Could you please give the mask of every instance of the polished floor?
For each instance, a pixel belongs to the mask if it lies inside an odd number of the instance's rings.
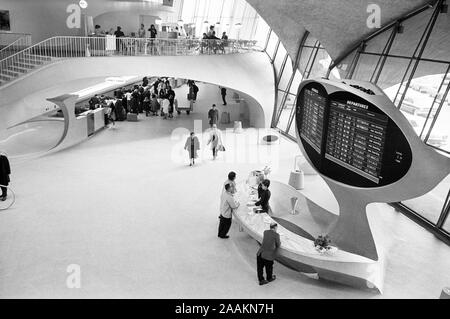
[[[450,285],[450,248],[423,229],[385,204],[370,204],[368,216],[376,237],[383,246],[386,254],[385,289],[381,295],[315,279],[289,269],[278,263],[274,264],[277,281],[262,287],[257,284],[255,255],[259,244],[233,225],[228,240],[217,239],[219,196],[222,184],[230,170],[236,171],[240,180],[246,178],[249,171],[269,165],[274,169],[269,178],[287,182],[294,156],[300,153],[296,144],[283,138],[278,146],[257,145],[257,133],[249,128],[241,135],[224,131],[227,150],[214,162],[205,142],[208,137],[200,135],[202,158],[195,167],[189,167],[187,155],[183,150],[185,135],[196,126],[206,129],[206,112],[212,101],[221,102],[218,90],[198,100],[194,114],[183,114],[171,120],[140,115],[140,122],[118,122],[115,127],[103,130],[82,144],[61,152],[13,164],[12,186],[17,194],[17,201],[14,207],[0,214],[0,298],[274,298],[438,298],[443,287]],[[303,193],[328,209],[337,212],[337,204],[320,176],[307,176]],[[73,264],[81,266],[81,288],[67,288],[68,267]]]

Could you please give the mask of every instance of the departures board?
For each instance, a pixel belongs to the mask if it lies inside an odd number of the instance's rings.
[[[313,164],[319,172],[335,180],[349,185],[361,187],[379,187],[395,182],[405,175],[411,165],[412,157],[411,150],[405,136],[391,119],[375,105],[356,94],[344,91],[339,91],[329,94],[320,83],[312,82],[303,87],[300,92],[297,101],[296,119],[298,132],[303,146]]]

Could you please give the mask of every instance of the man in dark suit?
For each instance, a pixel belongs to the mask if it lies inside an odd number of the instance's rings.
[[[9,185],[10,179],[9,175],[11,174],[10,165],[7,157],[3,155],[0,155],[0,184],[1,186],[2,194],[0,198],[1,201],[5,201],[7,197],[7,186]]]
[[[257,273],[260,286],[268,283],[276,279],[276,277],[273,273],[273,265],[277,250],[280,246],[280,235],[276,232],[277,228],[277,224],[273,222],[270,225],[270,230],[264,230],[263,240],[260,248],[257,253]],[[267,280],[264,279],[263,273],[264,267],[266,270],[266,274]]]
[[[213,127],[213,124],[217,124],[219,119],[219,112],[216,108],[216,106],[217,105],[213,104],[211,109],[208,112],[208,116],[210,127]]]
[[[271,196],[271,193],[268,188],[269,188],[270,184],[270,180],[266,179],[264,179],[258,188],[258,192],[259,200],[254,204],[257,206],[261,206],[261,212],[265,213],[269,213],[270,209],[269,204],[269,200]]]

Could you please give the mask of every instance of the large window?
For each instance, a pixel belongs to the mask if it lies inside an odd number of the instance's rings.
[[[368,41],[356,51],[356,58],[349,67],[349,76],[353,79],[373,82],[383,89],[386,94],[401,111],[408,120],[416,133],[425,143],[441,152],[445,156],[450,156],[450,108],[449,104],[450,68],[450,15],[441,11],[442,1],[436,1],[433,7],[420,9],[401,20],[395,25]],[[428,193],[417,198],[406,200],[401,203],[402,207],[406,207],[422,220],[428,221],[424,225],[437,233],[442,234],[449,232],[448,202],[446,203],[450,188],[450,176],[447,176],[441,183]]]
[[[279,76],[281,73],[282,68],[284,60],[286,57],[286,50],[281,42],[280,43],[274,60],[274,64],[276,75],[277,73],[277,79],[279,79]]]
[[[267,46],[266,51],[270,58],[273,59],[278,42],[278,36],[274,33],[276,32],[271,31],[269,41]]]
[[[288,87],[289,81],[292,76],[293,69],[292,66],[292,61],[290,57],[288,56],[281,76],[279,82],[278,87],[280,90],[284,90],[286,91]]]
[[[403,204],[418,213],[426,219],[435,224],[436,224],[441,214],[444,204],[445,199],[450,188],[450,175],[432,190],[426,194],[417,198],[409,200],[403,201]]]
[[[301,53],[295,62],[288,54],[285,48],[281,42],[279,43],[275,58],[273,62],[276,75],[276,79],[278,94],[284,97],[283,100],[278,99],[277,111],[273,125],[292,138],[296,139],[295,128],[295,104],[298,88],[302,80],[310,78],[323,77],[327,75],[332,59],[317,39],[308,34],[302,46],[297,51]],[[277,37],[270,37],[267,53],[270,55],[276,44]],[[330,79],[339,79],[340,77],[338,70],[333,70],[330,74]],[[274,35],[273,30],[270,34]]]
[[[222,32],[226,32],[230,39],[261,40],[264,36],[260,33],[268,32],[268,28],[264,27],[265,22],[259,20],[262,20],[255,10],[244,0],[184,0],[180,16],[185,25],[195,26],[192,36],[201,37],[203,33],[207,31],[210,25],[215,25],[216,36],[221,37]],[[259,33],[257,37],[257,30]]]

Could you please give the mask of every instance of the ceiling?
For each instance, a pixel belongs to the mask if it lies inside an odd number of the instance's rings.
[[[311,35],[319,40],[333,59],[337,59],[357,42],[376,31],[376,29],[370,29],[367,25],[367,20],[372,12],[367,12],[369,4],[374,4],[373,0],[279,0],[275,1],[259,0],[247,0],[275,32],[279,36],[289,53],[293,56],[303,33],[307,28]],[[377,0],[376,3],[380,8],[381,27],[425,4],[435,1],[425,0]]]

